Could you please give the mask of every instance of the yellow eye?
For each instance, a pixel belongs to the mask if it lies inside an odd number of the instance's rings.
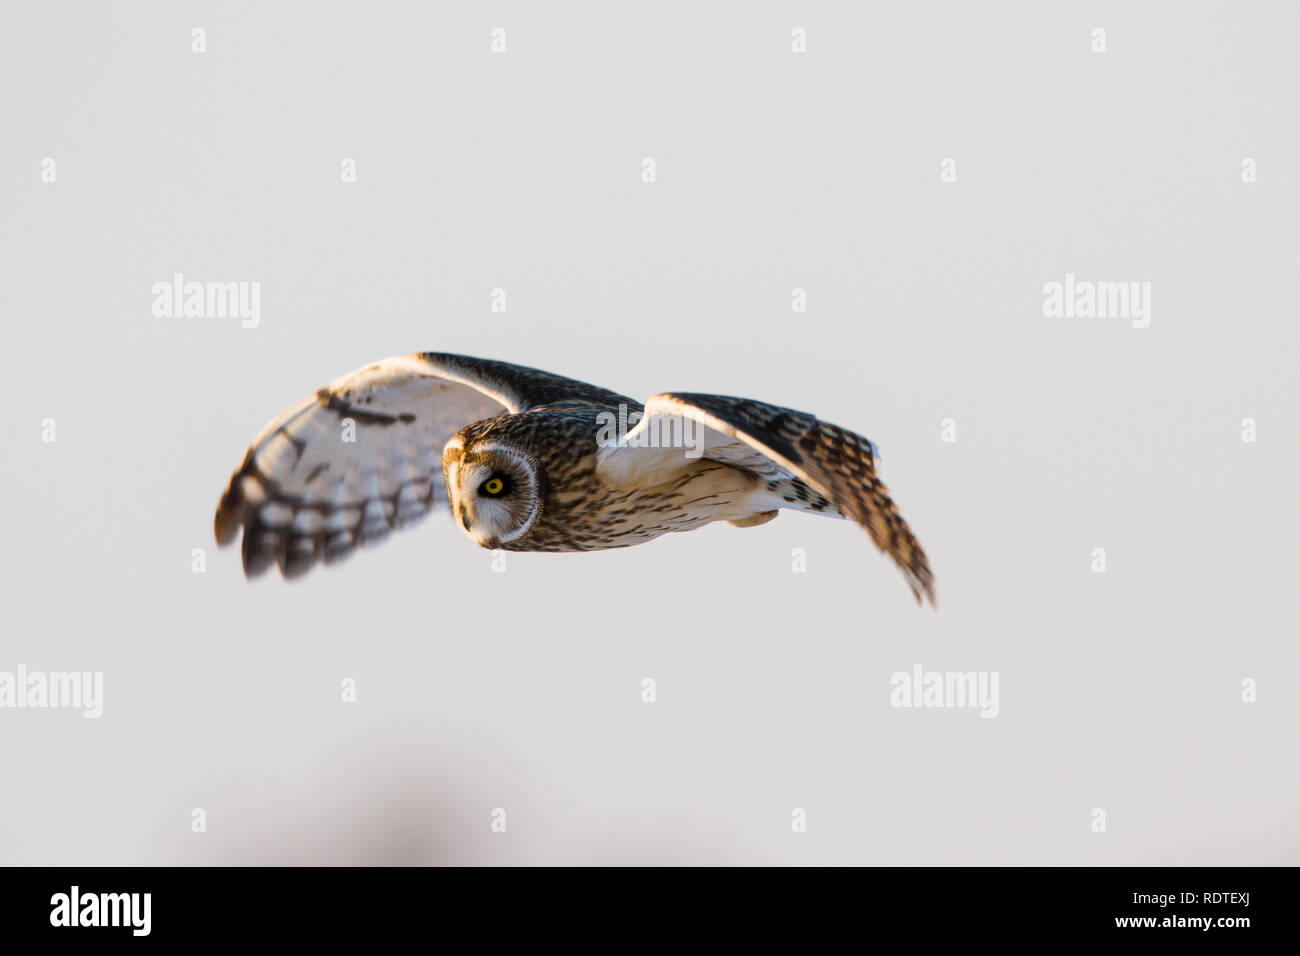
[[[499,478],[494,477],[486,481],[482,487],[485,493],[492,496],[499,495],[504,489],[504,482]]]

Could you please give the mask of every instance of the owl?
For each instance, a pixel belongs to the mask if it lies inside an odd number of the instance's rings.
[[[319,563],[330,564],[419,520],[444,501],[459,528],[482,548],[539,552],[574,552],[626,547],[721,520],[741,528],[762,525],[786,509],[855,521],[900,568],[917,601],[935,602],[934,580],[925,553],[876,474],[877,449],[870,440],[805,413],[749,399],[683,392],[659,393],[644,403],[602,388],[527,367],[452,354],[420,353],[385,359],[340,377],[284,411],[253,441],[221,497],[213,523],[218,544],[230,545],[242,530],[242,564],[250,579],[275,565],[288,580],[302,575]]]

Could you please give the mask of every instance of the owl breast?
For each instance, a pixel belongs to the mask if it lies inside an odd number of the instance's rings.
[[[598,473],[597,421],[610,408],[586,405],[540,409],[512,417],[503,429],[511,441],[526,449],[537,460],[543,479],[543,507],[539,518],[527,535],[500,544],[502,550],[556,552],[587,551],[635,546],[670,532],[688,531],[717,520],[743,520],[762,510],[753,503],[764,482],[751,473],[703,459],[687,460],[669,479],[650,486],[615,486]]]

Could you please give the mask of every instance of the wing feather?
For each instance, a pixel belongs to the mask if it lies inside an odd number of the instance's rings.
[[[632,402],[617,393],[531,368],[444,353],[421,353],[386,359],[341,376],[284,411],[263,429],[230,479],[215,514],[214,531],[219,545],[231,544],[243,529],[242,558],[246,576],[254,577],[277,565],[287,579],[300,576],[318,563],[332,563],[351,555],[358,545],[379,542],[393,530],[415,523],[446,498],[441,461],[444,446],[463,427],[484,419],[566,401]]]
[[[805,413],[749,399],[694,393],[662,393],[646,402],[644,419],[600,462],[601,471],[611,480],[624,485],[645,476],[654,481],[662,479],[668,470],[682,466],[682,450],[637,446],[639,436],[666,434],[664,420],[676,416],[696,422],[707,429],[701,457],[750,471],[769,480],[775,478],[801,482],[831,503],[835,511],[864,527],[876,545],[896,562],[917,599],[935,604],[934,578],[924,551],[876,473],[877,449],[870,440]]]

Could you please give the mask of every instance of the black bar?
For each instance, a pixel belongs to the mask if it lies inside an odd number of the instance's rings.
[[[859,941],[884,940],[891,934],[920,941],[1068,941],[1099,938],[1180,945],[1203,938],[1225,946],[1292,935],[1294,871],[1264,868],[828,869],[763,873],[757,870],[601,873],[597,879],[579,869],[548,875],[455,868],[45,868],[0,870],[4,886],[0,914],[6,941],[98,943],[110,939],[179,942],[315,940],[334,945],[350,937],[372,943],[421,930],[431,942],[459,938],[466,929],[495,934],[504,921],[569,933],[601,923],[632,936],[654,937],[684,923],[698,921],[741,938],[785,931],[819,934],[841,927]],[[118,926],[51,925],[69,920],[74,885],[80,905],[79,919],[118,914]],[[142,930],[145,893],[149,903],[147,936]],[[129,901],[117,894],[142,894]]]

